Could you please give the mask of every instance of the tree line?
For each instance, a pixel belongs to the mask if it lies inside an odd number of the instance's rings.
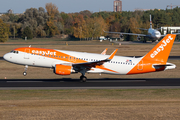
[[[38,9],[34,8],[30,8],[25,10],[24,14],[15,15],[13,14],[5,14],[0,17],[0,41],[6,41],[9,36],[14,37],[12,36],[23,38],[27,37],[29,39],[43,37],[52,37],[56,35],[60,36],[64,34],[83,40],[90,40],[95,39],[101,36],[107,36],[107,34],[103,32],[106,31],[123,32],[142,33],[147,31],[142,31],[136,28],[144,28],[148,29],[150,24],[149,19],[150,13],[152,16],[153,28],[157,28],[165,26],[180,26],[180,8],[177,7],[173,9],[160,10],[154,9],[156,10],[142,11],[133,11],[111,12],[97,12],[93,13],[87,10],[82,11],[78,13],[69,13],[59,12],[56,5],[51,3],[47,3],[45,7],[46,8],[40,7]]]

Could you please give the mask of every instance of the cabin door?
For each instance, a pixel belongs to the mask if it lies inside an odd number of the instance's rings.
[[[138,70],[142,71],[143,69],[143,60],[141,60],[138,64],[137,70]]]
[[[25,59],[29,59],[30,53],[30,49],[25,49],[24,58]]]

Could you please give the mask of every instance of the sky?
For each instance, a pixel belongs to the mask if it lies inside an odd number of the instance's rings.
[[[26,9],[33,8],[37,8],[41,7],[45,8],[45,4],[51,2],[57,6],[59,10],[59,12],[72,13],[88,10],[92,12],[106,11],[113,11],[113,1],[115,0],[0,0],[0,13],[4,13],[8,11],[7,10],[11,9],[15,12],[13,13],[21,13],[25,12]],[[122,2],[122,10],[125,11],[134,11],[134,9],[166,9],[167,5],[180,5],[180,0],[121,0]]]

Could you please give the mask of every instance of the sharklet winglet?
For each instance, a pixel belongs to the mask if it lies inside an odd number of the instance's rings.
[[[106,53],[108,49],[107,47],[101,54],[104,55],[106,55]]]
[[[112,60],[118,50],[117,48],[110,56],[108,59],[108,60]]]

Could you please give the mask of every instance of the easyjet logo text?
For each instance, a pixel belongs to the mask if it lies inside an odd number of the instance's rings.
[[[32,53],[35,54],[50,55],[56,55],[56,52],[46,51],[44,51],[32,50]]]
[[[174,39],[170,36],[169,35],[168,39],[162,41],[162,44],[149,56],[152,58],[154,58],[157,54],[158,56],[159,52],[163,51],[165,47],[166,47],[169,42],[170,44],[171,39],[172,40]]]

